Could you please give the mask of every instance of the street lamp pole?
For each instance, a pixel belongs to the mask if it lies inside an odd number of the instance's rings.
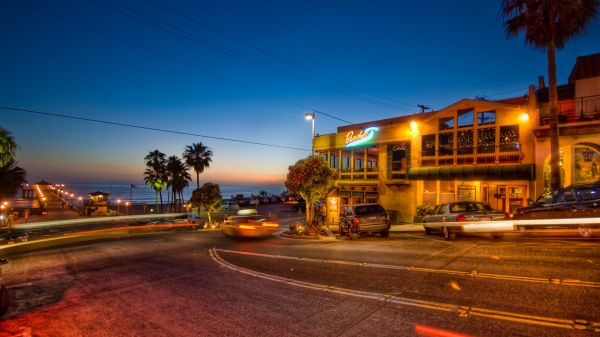
[[[314,148],[315,127],[315,113],[313,112],[309,112],[305,114],[305,119],[308,120],[312,121],[312,139],[311,137],[312,147],[311,145],[312,155],[316,154],[315,153]]]

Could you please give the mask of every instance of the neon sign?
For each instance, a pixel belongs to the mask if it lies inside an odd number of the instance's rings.
[[[376,133],[379,131],[379,127],[369,127],[361,131],[356,134],[352,131],[348,132],[345,137],[345,147],[352,147],[360,145],[366,143],[370,141],[374,138]]]

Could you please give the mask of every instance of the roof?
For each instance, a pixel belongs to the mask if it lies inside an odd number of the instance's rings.
[[[560,101],[565,100],[574,99],[575,95],[575,88],[574,84],[566,84],[557,86],[558,100]],[[536,91],[537,97],[539,103],[545,103],[549,102],[549,90],[548,86],[543,88]]]
[[[494,100],[493,102],[502,103],[512,104],[519,105],[526,105],[528,102],[528,95],[524,95],[522,96],[514,97],[510,98],[506,98],[498,100]]]
[[[103,192],[99,191],[95,191],[97,192],[93,192],[88,195],[95,196],[100,195],[104,195],[106,196],[110,194],[108,193]]]
[[[594,77],[600,77],[600,53],[590,55],[577,57],[577,60],[569,76],[569,83],[572,83],[578,80]]]
[[[354,124],[346,125],[338,127],[338,132],[350,131],[358,128],[362,128],[370,126],[374,124],[380,126],[385,125],[405,123],[414,120],[419,120],[427,117],[431,115],[437,111],[432,111],[430,112],[417,113],[405,116],[397,117],[390,118],[365,122]]]

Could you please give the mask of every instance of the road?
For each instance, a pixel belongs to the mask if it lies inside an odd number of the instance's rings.
[[[600,241],[507,235],[502,241],[484,236],[459,237],[456,241],[445,241],[437,236],[426,236],[422,233],[392,233],[389,238],[365,237],[359,240],[306,241],[277,238],[249,241],[228,239],[218,232],[183,232],[179,231],[98,238],[98,241],[72,242],[62,247],[49,247],[9,256],[10,263],[3,267],[3,275],[15,300],[8,314],[0,324],[0,336],[366,336],[600,336]]]

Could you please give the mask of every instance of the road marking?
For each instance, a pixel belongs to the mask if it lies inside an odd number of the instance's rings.
[[[514,281],[535,283],[585,287],[600,288],[600,282],[586,281],[567,279],[545,278],[498,274],[480,273],[474,270],[468,272],[464,271],[441,269],[436,269],[419,267],[396,265],[379,264],[364,262],[360,262],[339,260],[319,259],[302,257],[279,255],[275,255],[253,252],[229,250],[214,248],[217,251],[234,254],[270,258],[275,259],[294,260],[308,262],[367,267],[385,269],[403,270],[410,271],[432,273],[451,275],[466,276],[474,278],[482,278],[509,281]]]
[[[542,326],[576,330],[587,330],[593,332],[600,332],[600,322],[590,322],[585,320],[575,319],[564,319],[516,313],[454,304],[407,298],[384,293],[370,292],[321,284],[297,280],[264,273],[237,266],[221,258],[217,251],[225,251],[214,247],[208,251],[210,256],[217,264],[225,268],[251,276],[302,288],[361,298],[397,304],[406,306],[456,313],[459,317],[467,319],[470,317],[482,317],[528,324]]]

